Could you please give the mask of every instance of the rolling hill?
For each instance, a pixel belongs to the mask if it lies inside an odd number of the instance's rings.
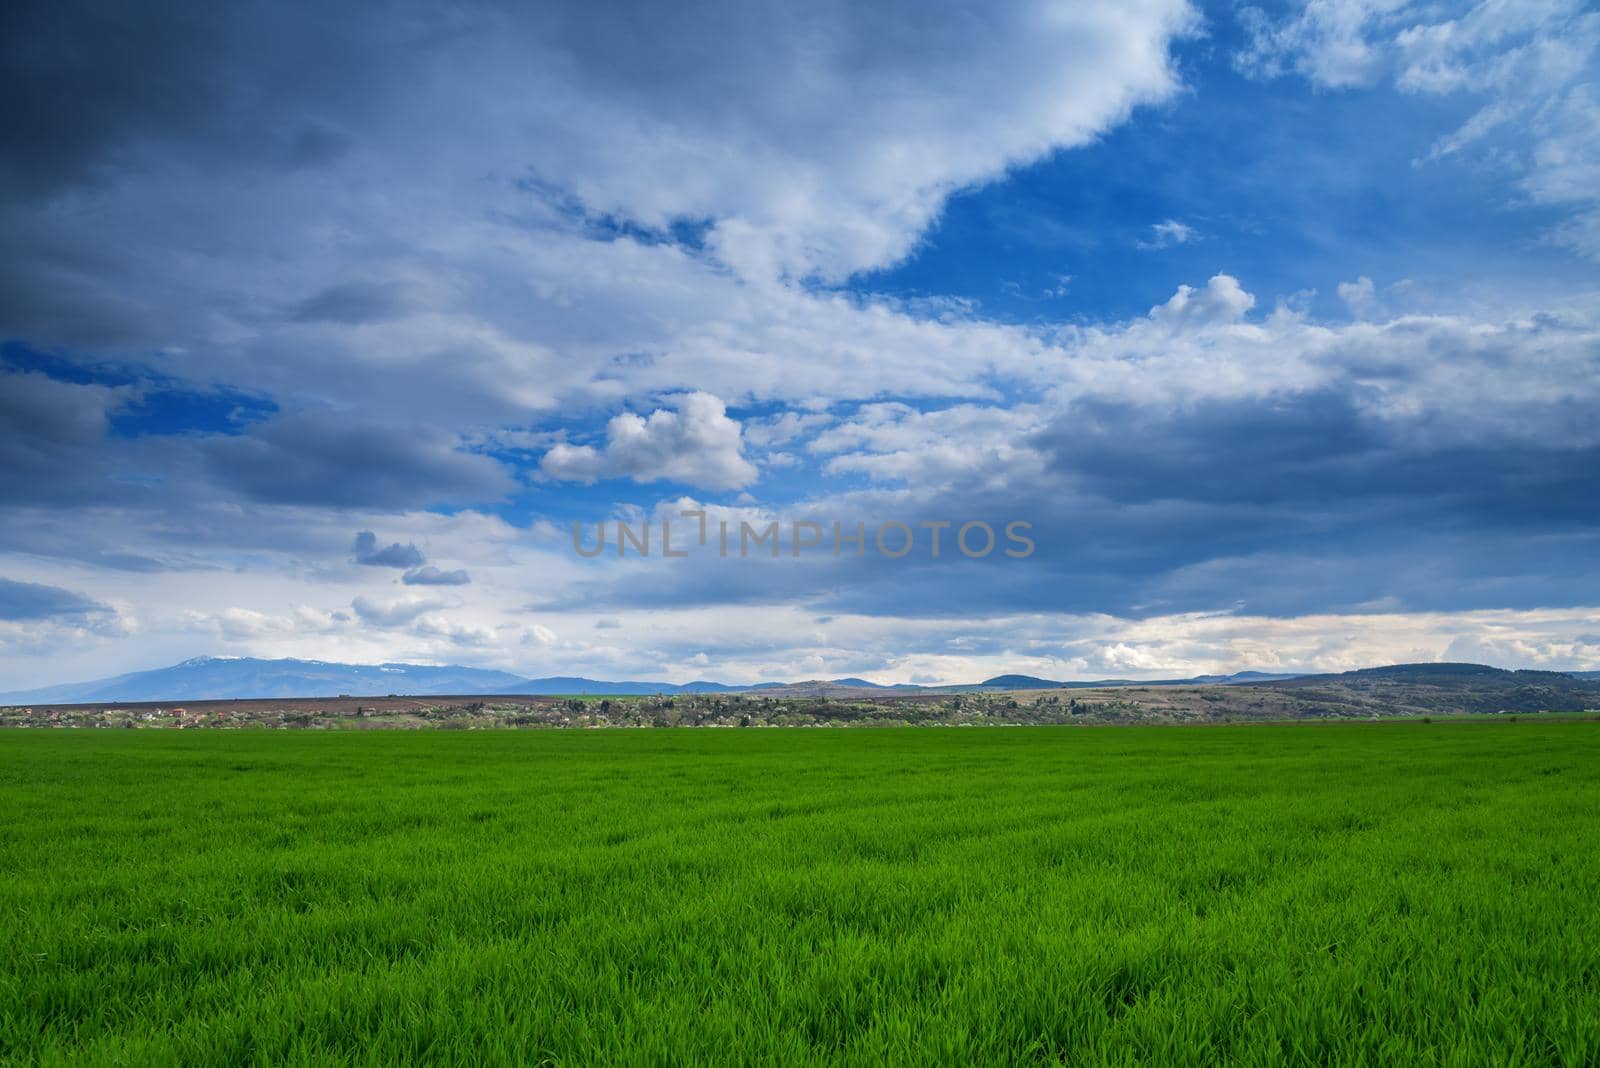
[[[1251,688],[1278,691],[1294,697],[1301,704],[1333,707],[1405,710],[1415,712],[1487,713],[1552,710],[1573,711],[1600,708],[1600,679],[1559,672],[1535,670],[1508,670],[1468,663],[1422,663],[1384,666],[1335,674],[1313,675],[1255,684]]]

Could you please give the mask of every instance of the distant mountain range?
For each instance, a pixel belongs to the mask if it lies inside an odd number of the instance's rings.
[[[265,659],[204,656],[167,667],[85,682],[0,694],[0,703],[85,703],[268,698],[453,694],[640,694],[725,691],[736,688],[708,681],[679,686],[663,682],[609,681],[564,677],[530,679],[507,672],[458,666],[433,666],[398,663],[359,665],[295,659]]]
[[[966,686],[930,687],[901,684],[887,686],[856,677],[795,683],[766,682],[743,687],[704,680],[683,684],[646,680],[600,680],[582,677],[527,678],[508,672],[457,666],[434,666],[398,663],[359,665],[309,660],[201,656],[167,667],[89,681],[0,694],[0,703],[83,703],[313,697],[451,694],[494,695],[608,694],[629,695],[763,691],[778,696],[841,696],[868,691],[913,693],[989,689],[1022,689],[1130,685],[1131,681],[1062,682],[1021,675],[1002,675]],[[1226,682],[1285,677],[1248,672],[1235,676],[1207,676],[1197,681]]]
[[[1045,689],[1214,685],[1312,685],[1322,682],[1401,676],[1409,680],[1447,683],[1482,676],[1482,681],[1513,676],[1523,686],[1539,677],[1554,679],[1600,679],[1600,672],[1507,672],[1479,665],[1449,664],[1397,665],[1335,675],[1276,674],[1252,671],[1169,680],[1132,680],[1058,681],[1017,674],[1000,675],[969,685],[934,687],[899,684],[887,686],[856,677],[795,683],[766,682],[744,687],[702,680],[680,685],[661,681],[614,681],[575,677],[526,678],[507,672],[456,666],[434,666],[398,663],[359,665],[295,659],[197,657],[172,666],[79,683],[0,694],[0,704],[139,702],[349,696],[651,694],[759,692],[773,696],[825,697]]]
[[[511,673],[458,667],[433,667],[403,664],[354,665],[307,660],[210,657],[197,657],[169,667],[132,673],[104,679],[0,695],[2,702],[75,702],[193,700],[256,697],[282,697],[390,694],[493,692],[521,681]]]

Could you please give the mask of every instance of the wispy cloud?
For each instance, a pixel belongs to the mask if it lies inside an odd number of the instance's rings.
[[[1593,80],[1600,60],[1600,13],[1579,0],[1532,4],[1485,2],[1446,7],[1409,0],[1316,0],[1275,19],[1254,8],[1244,11],[1252,42],[1235,56],[1240,69],[1259,77],[1276,77],[1292,71],[1330,89],[1358,89],[1388,82],[1403,92],[1479,102],[1476,111],[1462,124],[1435,140],[1423,161],[1479,150],[1484,161],[1515,173],[1523,196],[1566,211],[1568,220],[1547,232],[1548,239],[1600,261],[1600,99]]]
[[[1145,250],[1159,250],[1174,246],[1187,244],[1199,239],[1199,235],[1193,227],[1174,219],[1168,219],[1154,224],[1150,228],[1150,237],[1138,241],[1138,247]]]

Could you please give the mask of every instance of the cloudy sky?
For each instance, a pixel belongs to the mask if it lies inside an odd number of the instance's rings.
[[[205,654],[473,664],[539,675],[744,681],[861,675],[880,681],[971,681],[1003,670],[1084,679],[1453,659],[1532,667],[1600,669],[1600,12],[1566,0],[1479,3],[1331,0],[1265,7],[1158,0],[1056,3],[120,4],[23,1],[0,16],[0,691],[113,674]],[[579,555],[571,524],[672,519],[687,509],[716,522],[865,524],[869,551],[736,556]],[[942,522],[1031,523],[1032,555],[879,554],[869,531],[893,521],[926,538]]]

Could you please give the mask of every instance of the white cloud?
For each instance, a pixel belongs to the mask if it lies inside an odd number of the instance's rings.
[[[1361,276],[1354,282],[1343,282],[1338,284],[1337,289],[1338,296],[1347,306],[1353,315],[1359,318],[1368,318],[1379,309],[1374,283],[1369,277]]]
[[[781,4],[678,5],[624,34],[605,33],[605,15],[556,18],[519,40],[515,80],[526,83],[526,70],[559,72],[560,82],[522,87],[518,118],[558,149],[541,160],[541,176],[575,193],[596,210],[616,211],[658,227],[677,217],[713,220],[708,243],[747,278],[820,273],[832,279],[903,257],[954,189],[988,180],[1055,148],[1083,144],[1139,104],[1162,99],[1177,86],[1165,49],[1171,37],[1194,26],[1192,10],[1176,0],[1138,0],[1117,4],[998,3],[940,18],[918,5],[859,5],[832,1],[810,7],[799,21]],[[591,54],[604,39],[605,55]]]
[[[1345,88],[1372,84],[1384,68],[1383,50],[1368,38],[1374,30],[1389,26],[1410,0],[1307,0],[1297,13],[1274,22],[1259,8],[1244,8],[1241,15],[1251,36],[1250,45],[1235,56],[1236,63],[1245,73],[1271,77],[1292,69],[1323,86]]]
[[[1172,218],[1152,225],[1150,239],[1138,241],[1138,247],[1147,250],[1159,250],[1188,243],[1197,239],[1198,235],[1193,227]]]
[[[991,376],[1030,366],[1027,334],[972,321],[944,330],[925,309],[896,308],[782,282],[812,275],[833,279],[904,257],[953,191],[994,180],[1012,168],[1087,141],[1179,87],[1167,47],[1197,22],[1184,0],[1062,5],[1026,0],[936,15],[915,4],[865,6],[830,0],[797,19],[785,4],[687,4],[657,11],[554,5],[456,12],[444,27],[422,13],[412,22],[343,9],[323,26],[326,49],[304,51],[301,28],[268,8],[232,15],[207,48],[171,55],[173,84],[204,83],[213,63],[227,67],[227,123],[127,123],[87,184],[66,183],[0,215],[0,234],[20,264],[0,328],[35,345],[158,355],[160,372],[262,392],[283,410],[246,439],[218,444],[211,462],[261,495],[285,499],[310,480],[363,485],[320,456],[375,447],[369,427],[340,432],[352,412],[380,412],[403,429],[439,487],[495,485],[494,464],[461,446],[519,431],[541,413],[608,407],[698,388],[733,402],[779,398],[807,406],[870,395],[979,396]],[[291,45],[308,83],[348,88],[309,99],[283,91],[270,58]],[[274,155],[276,141],[310,138],[328,151],[287,168]],[[694,242],[595,238],[677,225],[698,230]],[[227,130],[274,131],[246,152]],[[80,40],[86,60],[123,44]],[[52,194],[72,199],[73,211],[37,210]]]
[[[788,411],[772,417],[747,422],[744,427],[744,440],[753,447],[773,447],[787,444],[803,436],[808,432],[832,423],[834,417],[825,413],[805,413]]]
[[[402,599],[387,601],[378,600],[362,595],[354,598],[351,605],[356,614],[365,622],[373,626],[383,628],[394,628],[406,626],[424,614],[445,607],[442,602],[425,599]]]
[[[497,636],[494,630],[446,619],[424,617],[416,620],[411,632],[421,638],[438,640],[456,648],[490,648],[496,644]]]
[[[1026,405],[1011,408],[965,405],[924,412],[899,404],[865,405],[857,415],[820,434],[810,446],[814,452],[830,456],[824,468],[829,474],[864,473],[879,482],[903,482],[925,489],[974,479],[1004,485],[1037,477],[1043,459],[1028,443],[1028,439],[1044,425],[1038,406]]]
[[[1527,309],[1499,320],[1465,315],[1393,315],[1375,321],[1329,325],[1282,306],[1264,315],[1250,316],[1256,298],[1230,276],[1218,275],[1200,289],[1185,285],[1146,317],[1061,331],[1055,339],[1062,355],[1044,362],[1056,379],[1045,398],[1058,406],[1087,395],[1169,413],[1199,399],[1257,398],[1329,388],[1350,389],[1375,412],[1402,418],[1431,412],[1427,431],[1437,442],[1481,439],[1486,434],[1505,435],[1505,440],[1582,443],[1600,440],[1600,432],[1579,414],[1586,405],[1600,404],[1600,376],[1595,373],[1600,342],[1600,304],[1592,299],[1544,309]]]
[[[348,617],[302,604],[294,606],[288,613],[263,611],[236,605],[217,611],[184,610],[179,617],[184,628],[209,634],[227,643],[252,643],[295,636],[330,635],[338,633],[348,621]]]
[[[759,476],[756,467],[743,457],[740,423],[727,416],[724,402],[709,393],[695,392],[680,397],[677,410],[659,409],[645,418],[633,413],[621,413],[608,422],[604,448],[558,444],[545,454],[540,469],[548,477],[569,480],[592,481],[600,478],[627,477],[641,483],[668,479],[707,489],[738,489],[751,483]]]
[[[1174,296],[1165,303],[1151,310],[1151,320],[1166,323],[1189,322],[1233,322],[1242,318],[1255,304],[1254,296],[1244,291],[1237,279],[1225,274],[1218,274],[1210,279],[1204,288],[1197,290],[1187,285],[1180,285]]]

